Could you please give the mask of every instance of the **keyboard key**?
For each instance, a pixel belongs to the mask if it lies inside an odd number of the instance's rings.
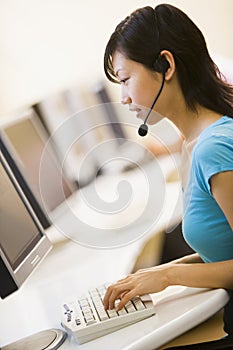
[[[95,339],[112,331],[112,329],[116,330],[123,327],[141,320],[154,314],[155,314],[153,304],[149,295],[147,299],[149,302],[143,303],[140,297],[134,298],[125,305],[126,306],[117,312],[115,309],[105,311],[103,304],[103,299],[105,295],[107,286],[104,285],[97,288],[93,288],[88,291],[87,295],[83,296],[80,298],[69,303],[63,304],[63,314],[62,325],[75,336],[76,340],[81,344],[91,340]],[[115,308],[119,304],[120,299],[115,301]]]
[[[117,317],[118,316],[117,312],[113,309],[111,310],[107,310],[108,316],[111,318]]]
[[[134,298],[132,301],[135,306],[135,307],[137,310],[141,310],[145,309],[145,305],[144,304],[141,300],[140,298]]]
[[[136,309],[132,302],[130,301],[127,303],[126,303],[125,307],[128,313],[131,313],[136,311]]]
[[[81,307],[84,307],[89,305],[88,300],[89,299],[83,299],[79,300],[79,303]]]
[[[98,314],[100,320],[103,321],[109,319],[109,318],[106,312],[104,311],[99,311]]]

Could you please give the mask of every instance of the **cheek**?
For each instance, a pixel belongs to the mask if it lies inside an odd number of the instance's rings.
[[[153,110],[148,120],[148,124],[154,124],[158,122],[162,119],[167,115],[167,111],[169,107],[169,104],[166,95],[165,91],[163,90],[157,100],[153,108]],[[151,98],[152,104],[158,93],[159,89],[157,86],[157,89],[154,94]]]
[[[153,94],[153,90],[143,85],[136,85],[132,91],[132,97],[133,103],[138,105],[142,107],[147,109],[150,108],[153,102],[155,95]]]
[[[174,96],[172,96],[172,100],[169,99],[166,93],[166,90],[163,90],[157,101],[155,105],[154,110],[161,115],[166,116],[171,108],[171,107],[174,103]]]

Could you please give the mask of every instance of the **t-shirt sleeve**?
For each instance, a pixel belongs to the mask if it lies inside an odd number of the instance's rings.
[[[215,135],[208,138],[199,143],[194,151],[193,156],[193,162],[195,163],[196,173],[196,180],[203,191],[207,192],[211,195],[210,186],[210,178],[214,175],[220,172],[233,170],[233,137],[219,135]]]

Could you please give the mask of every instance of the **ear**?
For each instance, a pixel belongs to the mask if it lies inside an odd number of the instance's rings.
[[[160,54],[162,56],[166,59],[169,64],[169,67],[166,72],[165,76],[165,80],[168,81],[172,78],[175,72],[176,68],[174,57],[172,53],[170,51],[166,50],[162,50]]]

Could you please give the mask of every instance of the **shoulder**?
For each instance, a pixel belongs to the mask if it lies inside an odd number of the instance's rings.
[[[229,155],[232,162],[233,158],[233,119],[228,117],[224,117],[218,122],[208,128],[201,134],[197,143],[193,151],[193,157],[199,160],[205,159],[203,160],[216,160],[219,158],[223,161],[225,154],[227,158]]]
[[[214,158],[215,157],[219,157],[223,158],[224,154],[231,155],[231,153],[233,158],[233,134],[232,136],[213,134],[199,141],[196,145],[193,151],[193,155],[198,159],[200,159],[204,158],[205,160]]]
[[[212,130],[202,134],[199,139],[193,150],[192,157],[192,167],[194,171],[197,180],[206,183],[203,185],[206,190],[209,190],[209,181],[212,176],[218,173],[226,171],[233,170],[233,127],[229,133],[229,129],[224,131],[223,128],[214,128]],[[232,121],[232,127],[233,125],[233,119]]]

